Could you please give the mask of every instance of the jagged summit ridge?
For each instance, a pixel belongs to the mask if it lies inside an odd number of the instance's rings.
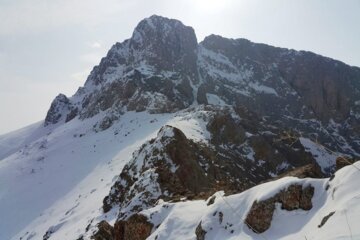
[[[210,35],[198,44],[193,29],[176,20],[154,15],[141,21],[135,29],[131,38],[121,43],[116,43],[98,65],[94,67],[85,84],[68,102],[65,108],[50,109],[44,125],[51,125],[78,117],[82,119],[89,118],[101,113],[106,124],[101,125],[109,126],[125,111],[148,111],[154,113],[162,113],[175,112],[195,104],[208,104],[238,106],[243,106],[250,109],[260,117],[264,117],[270,123],[277,122],[279,128],[295,128],[306,134],[315,134],[323,142],[329,143],[333,149],[353,154],[360,151],[360,141],[353,141],[359,134],[360,105],[356,104],[360,93],[360,69],[343,63],[308,52],[292,50],[254,43],[245,39],[229,39],[216,35]],[[345,141],[333,137],[339,134],[344,137]],[[54,99],[56,105],[59,99]]]

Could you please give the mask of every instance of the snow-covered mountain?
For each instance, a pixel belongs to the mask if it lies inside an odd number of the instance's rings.
[[[337,61],[308,52],[278,48],[241,39],[227,39],[213,34],[198,44],[193,28],[184,25],[179,21],[158,16],[152,16],[139,23],[130,39],[115,44],[90,74],[85,84],[71,98],[60,93],[53,101],[44,121],[0,137],[0,239],[97,239],[304,239],[343,239],[351,233],[354,238],[360,237],[360,233],[354,224],[360,219],[356,183],[359,175],[358,164],[345,167],[334,174],[336,158],[351,162],[360,156],[360,69]]]

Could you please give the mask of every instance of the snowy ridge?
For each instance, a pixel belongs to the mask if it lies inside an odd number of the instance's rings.
[[[74,120],[64,125],[60,125],[54,129],[40,128],[32,130],[39,125],[32,126],[26,129],[32,136],[43,135],[32,143],[29,139],[27,145],[16,152],[0,161],[0,178],[1,182],[0,209],[8,218],[2,218],[0,226],[7,226],[5,231],[1,231],[0,239],[5,239],[18,232],[12,239],[17,239],[33,235],[33,239],[41,239],[50,226],[58,226],[57,231],[51,234],[51,239],[61,239],[65,236],[77,236],[82,234],[87,226],[93,221],[96,222],[104,218],[101,207],[103,198],[108,194],[116,176],[130,159],[134,152],[146,141],[156,136],[161,126],[170,125],[182,129],[187,137],[196,141],[206,141],[208,134],[205,126],[205,122],[201,123],[203,117],[208,119],[207,112],[199,112],[199,117],[191,118],[192,111],[186,111],[175,114],[156,114],[128,112],[121,116],[121,119],[105,131],[97,132],[92,126],[104,117],[98,116],[84,121]],[[113,223],[116,218],[116,211],[106,215],[108,220]],[[20,212],[12,210],[13,199],[20,199],[16,202],[17,208],[25,210]],[[38,203],[31,208],[27,207],[29,202]],[[168,132],[164,131],[165,136],[170,136]],[[31,191],[23,191],[23,189],[31,189]],[[11,135],[17,136],[17,132]],[[47,196],[51,191],[51,197]],[[146,173],[152,175],[151,171]],[[20,232],[21,228],[26,228]],[[4,139],[12,139],[8,137]]]
[[[172,116],[160,115],[152,115],[145,113],[130,113],[122,115],[122,120],[106,132],[96,133],[90,126],[98,119],[89,119],[85,125],[83,121],[73,121],[69,124],[63,125],[55,129],[49,134],[23,148],[16,153],[7,157],[0,162],[1,198],[0,210],[9,217],[1,219],[1,226],[7,226],[5,230],[1,231],[1,239],[6,239],[23,228],[33,219],[42,213],[38,220],[29,225],[29,229],[34,229],[37,225],[41,228],[46,228],[50,226],[50,219],[54,219],[52,225],[57,225],[63,217],[70,218],[62,228],[70,227],[71,231],[82,231],[90,219],[86,218],[81,221],[76,221],[80,217],[75,214],[68,216],[64,214],[80,200],[82,210],[78,214],[88,214],[101,207],[102,199],[110,189],[113,178],[122,168],[129,159],[131,155],[142,143],[156,134],[158,130]],[[23,211],[13,211],[11,207],[14,199],[18,199],[15,206]],[[39,222],[47,221],[46,225],[38,225]],[[29,202],[34,203],[31,208],[27,207]],[[18,234],[19,237],[24,235],[25,231]],[[37,235],[46,233],[40,230]],[[74,227],[75,222],[80,229]],[[53,214],[54,211],[60,215]]]

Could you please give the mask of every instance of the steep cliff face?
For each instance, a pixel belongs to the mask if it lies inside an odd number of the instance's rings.
[[[140,22],[135,29],[131,38],[121,43],[116,43],[102,60],[99,65],[94,68],[87,80],[84,87],[77,92],[82,111],[80,113],[81,118],[91,117],[99,112],[111,109],[116,111],[129,110],[159,112],[172,112],[189,106],[193,102],[192,83],[198,81],[196,61],[197,57],[197,40],[193,29],[184,25],[178,21],[157,16],[153,16]]]
[[[141,52],[145,55],[140,56],[141,61],[145,61],[150,65],[155,67],[159,71],[174,71],[184,74],[184,76],[192,76],[195,80],[197,70],[196,66],[197,54],[197,40],[194,30],[190,27],[184,25],[179,21],[156,16],[153,16],[140,22],[134,31],[134,32],[130,41],[131,48],[136,52]]]
[[[310,52],[289,50],[288,49],[278,48],[263,44],[259,44],[253,43],[245,39],[227,39],[219,36],[211,35],[201,42],[200,46],[203,59],[207,60],[207,64],[203,72],[206,74],[206,70],[214,80],[231,82],[237,86],[245,87],[243,95],[247,96],[254,92],[260,92],[270,95],[277,96],[277,100],[282,103],[282,107],[286,107],[285,103],[291,107],[288,111],[296,116],[300,116],[303,105],[308,108],[309,115],[311,110],[316,118],[327,121],[332,118],[336,121],[344,121],[350,114],[350,109],[355,107],[355,102],[359,93],[360,87],[359,83],[360,73],[360,69],[355,67],[351,67],[341,62],[317,55]],[[266,107],[262,104],[258,104],[259,110],[266,111]],[[293,104],[298,102],[301,104]]]
[[[358,130],[359,109],[357,103],[360,87],[360,68],[351,67],[341,62],[324,57],[308,52],[291,50],[253,43],[245,39],[227,39],[212,34],[199,44],[199,71],[204,83],[199,87],[198,94],[199,102],[207,104],[212,95],[217,96],[224,102],[230,105],[239,106],[243,105],[265,118],[269,122],[275,123],[282,128],[290,128],[299,130],[306,135],[316,135],[320,141],[340,151],[347,151],[352,148],[359,152],[359,146],[356,137]],[[347,147],[337,140],[339,133],[346,138],[351,148]]]

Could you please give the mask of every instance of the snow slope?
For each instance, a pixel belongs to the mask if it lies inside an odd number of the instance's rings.
[[[142,214],[146,215],[156,225],[161,224],[148,239],[155,239],[159,240],[168,239],[196,239],[195,230],[200,221],[203,229],[207,232],[205,236],[205,240],[231,239],[236,240],[242,239],[277,240],[290,240],[297,239],[320,240],[360,239],[360,230],[358,226],[360,219],[360,207],[359,203],[360,191],[357,185],[360,180],[360,171],[352,166],[347,166],[337,172],[333,179],[301,179],[290,177],[284,178],[257,186],[239,194],[224,197],[222,192],[217,192],[214,205],[207,206],[205,201],[188,201],[177,203],[160,202],[156,207],[143,211]],[[311,185],[316,189],[312,200],[313,208],[309,211],[299,210],[291,211],[281,210],[280,205],[276,207],[270,229],[261,234],[256,234],[244,224],[244,220],[254,201],[259,200],[265,200],[277,194],[280,190],[285,189],[292,184],[300,184],[304,187]],[[335,212],[321,228],[318,227],[324,217],[331,212]],[[220,212],[224,215],[221,222],[219,216]],[[355,165],[360,168],[360,162]]]
[[[17,151],[20,148],[33,141],[44,134],[44,133],[45,132],[38,129],[42,127],[43,121],[42,121],[35,123],[28,126],[12,132],[6,134],[0,135],[0,161],[6,157]]]
[[[37,138],[13,154],[3,159],[0,163],[0,211],[5,218],[0,218],[0,239],[8,239],[25,227],[37,216],[49,222],[41,227],[45,228],[52,225],[65,224],[75,208],[83,209],[78,203],[90,202],[96,210],[101,205],[101,201],[108,191],[113,177],[121,171],[122,167],[129,159],[133,151],[145,141],[153,136],[164,123],[168,120],[169,116],[163,115],[152,115],[145,113],[135,113],[129,112],[114,126],[106,131],[96,133],[92,128],[98,117],[83,121],[75,120],[54,129],[40,128],[36,131],[43,132],[42,136]],[[64,213],[72,209],[60,222],[51,222],[51,215],[57,214],[54,210]],[[46,233],[41,231],[36,234]]]
[[[132,153],[136,150],[146,141],[154,137],[162,126],[167,124],[179,128],[190,138],[200,141],[206,142],[210,134],[206,131],[204,117],[209,113],[200,109],[195,115],[190,111],[182,111],[175,114],[156,114],[128,112],[121,116],[119,121],[105,131],[96,132],[93,127],[103,116],[98,115],[90,119],[82,120],[75,119],[67,123],[53,128],[36,125],[31,126],[21,133],[22,138],[27,139],[24,144],[2,149],[1,154],[11,151],[15,152],[7,156],[0,161],[0,211],[5,218],[0,218],[0,239],[41,239],[49,228],[56,233],[52,234],[51,239],[63,239],[69,237],[73,238],[83,233],[87,225],[95,218],[104,217],[101,210],[102,200],[108,193],[113,183],[125,164],[131,159]],[[9,141],[10,137],[6,137],[0,144],[4,145]],[[7,135],[17,139],[18,132]],[[115,216],[105,216],[109,222]]]

